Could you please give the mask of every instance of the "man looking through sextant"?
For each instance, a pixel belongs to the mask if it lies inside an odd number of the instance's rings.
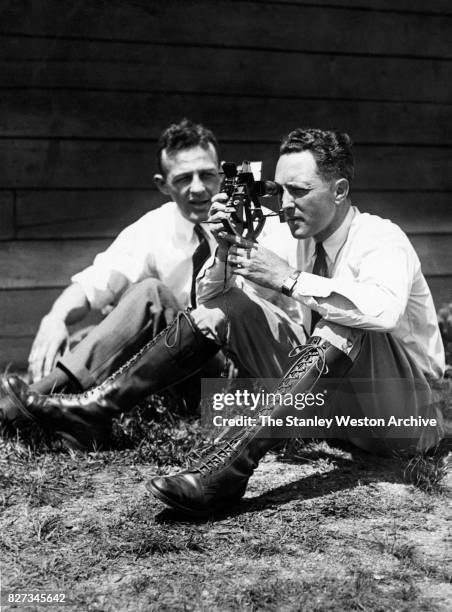
[[[24,385],[10,384],[10,400],[46,421],[64,427],[69,417],[88,414],[94,427],[108,405],[125,411],[144,395],[189,375],[224,345],[253,377],[283,378],[277,388],[279,392],[314,393],[328,382],[331,393],[321,416],[348,414],[373,417],[424,415],[437,417],[437,426],[429,429],[414,425],[401,438],[394,430],[357,432],[345,429],[339,433],[358,447],[374,453],[414,453],[432,448],[443,436],[442,421],[430,383],[444,374],[444,354],[431,295],[423,276],[418,257],[402,230],[391,222],[359,211],[351,202],[350,189],[354,168],[350,137],[345,134],[314,129],[298,129],[290,133],[282,145],[274,179],[283,187],[282,202],[294,240],[283,241],[275,235],[275,244],[269,248],[226,234],[221,223],[231,212],[223,195],[214,197],[210,220],[219,222],[213,229],[219,244],[213,264],[198,280],[197,308],[189,313],[179,313],[177,321],[156,340],[145,346],[105,384],[93,390],[88,397],[74,396],[66,398],[33,396]],[[184,473],[152,479],[148,487],[164,503],[192,515],[206,515],[240,498],[261,457],[281,440],[274,426],[255,426],[236,431],[217,445],[213,452],[195,462]],[[238,279],[291,296],[301,312],[303,326],[263,298],[238,285]],[[294,407],[269,405],[266,410],[271,417],[285,416]],[[312,409],[306,408],[304,416],[309,417]],[[225,274],[228,285],[224,292]]]

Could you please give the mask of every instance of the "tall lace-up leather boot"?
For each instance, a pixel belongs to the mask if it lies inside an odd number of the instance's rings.
[[[34,392],[17,376],[5,376],[0,381],[4,396],[0,408],[4,422],[15,424],[18,428],[23,421],[34,421],[44,430],[60,434],[73,448],[99,448],[108,442],[113,418],[132,408],[149,394],[159,392],[193,375],[219,350],[219,346],[199,330],[188,312],[180,312],[174,322],[149,342],[127,362],[100,385],[80,394],[65,395],[61,394],[41,395]]]
[[[257,425],[225,436],[212,452],[202,455],[195,453],[195,458],[188,469],[176,475],[163,477],[155,477],[145,485],[153,495],[172,508],[192,516],[199,517],[207,516],[237,501],[244,495],[248,481],[264,454],[282,441],[279,433],[274,427]],[[328,342],[313,336],[298,354],[296,360],[273,393],[291,394],[312,392],[326,377],[334,379],[341,378],[348,371],[352,363],[348,356]],[[274,418],[282,418],[297,411],[292,406],[278,405],[273,404],[265,407],[256,416],[268,415]]]

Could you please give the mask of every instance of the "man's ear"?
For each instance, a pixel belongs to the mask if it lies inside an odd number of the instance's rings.
[[[160,192],[166,195],[169,195],[169,190],[165,179],[162,174],[155,174],[153,178],[153,179],[156,185]]]
[[[348,196],[349,192],[349,182],[346,178],[341,178],[336,181],[335,202],[337,205],[341,204],[345,201]]]

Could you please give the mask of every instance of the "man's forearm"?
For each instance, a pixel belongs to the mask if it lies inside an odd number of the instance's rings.
[[[335,278],[331,279],[322,277],[308,273],[302,273],[299,278],[292,294],[294,299],[319,312],[321,316],[328,320],[345,326],[374,331],[392,331],[406,308],[406,302],[402,293],[397,294],[380,284]]]
[[[201,273],[197,280],[197,300],[198,304],[201,304],[224,292],[229,286],[231,280],[231,276],[230,272],[227,268],[224,257],[218,248],[215,257],[212,261],[210,266]]]

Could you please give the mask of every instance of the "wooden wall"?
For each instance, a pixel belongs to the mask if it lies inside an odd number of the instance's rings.
[[[451,149],[452,5],[448,0],[322,0],[315,1],[257,0],[0,0],[0,364],[23,365],[39,320],[74,272],[87,265],[121,228],[162,201],[152,184],[157,136],[168,123],[185,116],[205,123],[219,135],[226,160],[264,159],[264,171],[271,176],[280,138],[297,125],[328,127],[349,131],[356,143],[357,174],[353,198],[361,209],[390,217],[406,229],[418,251],[437,303],[452,300],[452,223],[450,153]]]

